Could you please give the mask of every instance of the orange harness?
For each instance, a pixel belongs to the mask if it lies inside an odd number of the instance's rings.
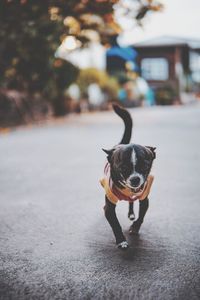
[[[108,199],[111,203],[116,204],[119,200],[123,200],[131,202],[138,200],[143,200],[149,195],[154,178],[154,176],[150,175],[148,177],[144,185],[144,186],[143,190],[137,193],[135,193],[131,190],[128,188],[123,188],[121,189],[116,186],[113,182],[110,175],[110,164],[106,163],[104,170],[104,176],[100,181],[101,184],[105,191],[106,195]]]

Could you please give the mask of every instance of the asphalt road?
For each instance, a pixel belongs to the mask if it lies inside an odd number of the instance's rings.
[[[200,134],[200,105],[181,107],[162,107],[135,109],[131,111],[134,118],[134,127],[133,142],[157,147],[157,157],[153,170],[155,180],[150,199],[150,207],[139,236],[130,237],[127,232],[131,222],[127,219],[127,202],[120,202],[117,208],[119,218],[130,244],[130,250],[124,253],[116,248],[111,230],[103,215],[104,193],[98,182],[103,170],[105,156],[101,148],[110,148],[120,140],[123,129],[120,119],[111,112],[71,117],[49,125],[25,128],[0,136],[0,300],[13,299],[21,300],[26,299],[82,299],[140,299],[149,300],[200,299]]]

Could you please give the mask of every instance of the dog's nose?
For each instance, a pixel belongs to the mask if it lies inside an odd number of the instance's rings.
[[[140,177],[139,176],[135,176],[131,178],[130,181],[132,186],[137,187],[139,185],[140,181]]]

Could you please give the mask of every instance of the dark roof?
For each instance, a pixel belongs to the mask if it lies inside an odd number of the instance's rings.
[[[160,37],[153,38],[142,42],[136,43],[133,46],[137,48],[142,47],[152,47],[157,46],[155,47],[177,46],[187,46],[193,49],[199,49],[200,47],[200,39],[183,38],[179,37],[171,36],[162,36]]]

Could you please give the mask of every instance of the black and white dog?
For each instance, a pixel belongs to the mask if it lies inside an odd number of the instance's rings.
[[[116,243],[119,248],[124,250],[128,248],[128,244],[116,215],[115,208],[118,200],[125,200],[129,202],[129,207],[128,216],[130,220],[134,220],[134,216],[133,203],[135,200],[139,200],[139,214],[138,218],[131,226],[129,232],[132,233],[138,233],[149,205],[148,197],[151,187],[153,181],[153,177],[150,173],[153,161],[155,158],[155,147],[143,146],[136,144],[130,143],[132,131],[132,119],[128,111],[115,104],[114,103],[113,108],[117,115],[121,117],[125,126],[125,130],[121,142],[116,146],[109,150],[102,149],[107,155],[107,162],[104,169],[104,176],[100,181],[105,191],[105,208],[104,206],[105,216],[112,229],[116,239]]]

